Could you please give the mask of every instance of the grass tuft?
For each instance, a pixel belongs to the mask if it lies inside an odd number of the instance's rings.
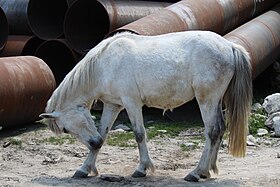
[[[57,136],[52,136],[44,139],[39,142],[42,143],[48,143],[54,145],[61,145],[66,143],[69,144],[74,144],[76,142],[76,138],[68,134],[67,135]]]

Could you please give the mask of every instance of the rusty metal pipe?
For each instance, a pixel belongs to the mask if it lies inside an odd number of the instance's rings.
[[[255,78],[262,72],[278,58],[276,57],[280,57],[280,4],[279,4],[269,11],[259,16],[243,25],[231,32],[224,36],[228,40],[241,45],[245,47],[249,53],[251,58],[251,62],[253,71],[253,78]]]
[[[68,8],[68,5],[66,0],[31,0],[0,0],[0,5],[6,14],[9,23],[10,35],[35,35],[42,39],[49,39],[58,38],[63,35],[63,27],[64,19],[66,12]]]
[[[184,0],[171,5],[156,13],[147,16],[113,31],[110,35],[111,35],[117,32],[125,31],[130,31],[142,35],[154,35],[189,30],[210,30],[220,34],[225,34],[235,28],[251,19],[276,4],[278,0],[214,0]]]
[[[45,42],[44,41],[35,36],[19,35],[9,35],[8,38],[7,42],[4,48],[0,53],[0,56],[4,57],[15,56],[24,56],[29,55],[34,56],[35,52],[41,43]]]
[[[76,51],[82,54],[86,53],[90,49],[102,40],[110,31],[157,11],[171,4],[171,3],[145,1],[113,0],[100,0],[96,1],[90,0],[76,0],[70,7],[66,14],[64,26],[64,31],[65,37],[72,48]]]
[[[0,126],[7,128],[28,123],[33,122],[39,119],[39,114],[44,111],[45,106],[47,101],[51,95],[56,86],[55,80],[53,75],[51,71],[47,65],[40,59],[35,57],[29,56],[25,56],[23,57],[10,57],[0,58]]]
[[[69,46],[65,40],[66,39],[56,39],[54,40],[49,40],[42,43],[38,48],[35,53],[35,57],[36,56],[42,59],[46,62],[53,72],[57,83],[58,84],[63,80],[66,75],[76,64],[78,60],[79,55],[74,52]]]
[[[6,43],[8,36],[9,31],[8,22],[5,14],[1,7],[0,8],[0,52],[3,49]]]

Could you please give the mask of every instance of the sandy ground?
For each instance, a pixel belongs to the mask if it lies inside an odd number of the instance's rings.
[[[157,138],[149,141],[150,152],[156,167],[156,173],[149,172],[146,178],[137,179],[130,177],[134,170],[138,162],[138,150],[135,148],[123,148],[111,146],[105,144],[102,148],[98,158],[97,166],[101,175],[96,177],[90,177],[83,179],[75,179],[71,178],[76,169],[81,165],[86,157],[88,151],[83,145],[78,142],[72,143],[66,142],[61,145],[55,145],[43,140],[55,135],[43,125],[39,124],[35,124],[12,132],[0,131],[0,186],[93,186],[97,187],[114,186],[140,187],[197,186],[262,186],[272,187],[280,186],[280,138],[262,138],[260,145],[256,146],[248,147],[247,155],[244,159],[234,158],[227,154],[226,148],[221,148],[218,159],[219,175],[212,175],[211,179],[201,181],[197,183],[187,182],[183,180],[186,174],[194,168],[198,161],[203,147],[202,142],[195,150],[189,151],[184,151],[180,148],[180,144],[188,142],[191,137],[181,135],[175,138]],[[110,182],[101,178],[105,175],[117,175],[121,181],[115,182]],[[17,145],[12,141],[21,142],[21,145]]]

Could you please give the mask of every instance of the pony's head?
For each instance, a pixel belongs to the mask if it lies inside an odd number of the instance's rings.
[[[90,113],[88,109],[82,106],[77,106],[77,108],[70,109],[66,109],[59,111],[54,111],[50,113],[41,113],[40,117],[45,119],[45,121],[48,125],[51,130],[57,134],[65,133],[69,133],[71,134],[80,140],[83,144],[87,146],[87,148],[91,150],[94,149],[98,149],[102,146],[103,142],[102,138],[98,132],[94,122]]]

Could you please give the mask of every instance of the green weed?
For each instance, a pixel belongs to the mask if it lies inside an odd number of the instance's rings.
[[[180,133],[188,128],[193,127],[201,127],[201,125],[197,124],[176,123],[158,122],[154,123],[153,123],[146,125],[147,138],[149,140],[153,139],[157,137],[175,137],[179,135]],[[125,132],[123,133],[119,133],[109,134],[108,138],[107,139],[107,144],[109,145],[123,147],[137,147],[137,142],[136,144],[134,133],[132,132]]]
[[[197,149],[198,148],[198,144],[200,143],[197,142],[191,142],[194,144],[190,146],[188,146],[185,144],[180,144],[180,147],[183,152],[186,152]]]
[[[9,138],[8,140],[12,146],[13,145],[14,145],[18,147],[18,148],[22,148],[22,141],[18,139],[13,138]]]
[[[257,134],[257,130],[260,128],[266,128],[265,123],[266,118],[265,114],[263,110],[258,110],[260,111],[256,111],[256,112],[251,114],[249,120],[249,133],[253,135]]]
[[[175,137],[179,135],[180,133],[181,132],[189,128],[193,127],[197,128],[202,126],[199,124],[178,123],[171,123],[163,122],[161,123],[154,123],[147,125],[147,135],[148,139],[152,139],[156,137]]]
[[[117,133],[109,134],[109,135],[107,139],[107,144],[112,146],[125,147],[137,147],[136,141],[135,140],[133,132],[120,132],[122,133]]]
[[[69,144],[74,144],[76,140],[76,138],[68,134],[69,135],[53,136],[43,139],[43,140],[39,142],[42,143],[48,143],[54,145],[61,145],[66,143]]]

